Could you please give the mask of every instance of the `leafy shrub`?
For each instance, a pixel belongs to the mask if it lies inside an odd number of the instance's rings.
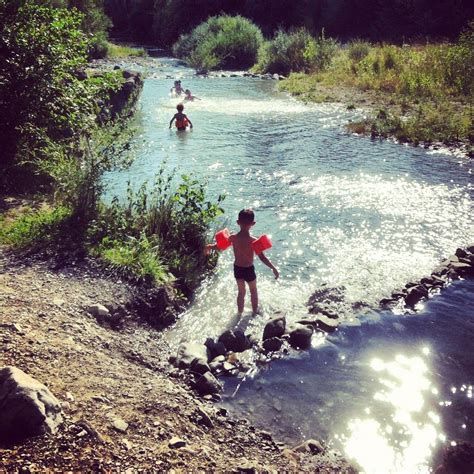
[[[371,46],[368,42],[360,40],[357,40],[350,42],[347,49],[349,58],[354,62],[358,62],[365,58],[369,53]]]
[[[289,33],[279,30],[273,39],[264,43],[259,51],[259,60],[255,69],[260,72],[277,73],[288,75],[291,72],[308,72],[316,70],[323,70],[328,67],[336,51],[336,44],[334,40],[325,38],[324,34],[317,40],[311,36],[307,30],[301,28],[297,30]]]
[[[179,288],[186,294],[190,294],[199,282],[209,263],[203,252],[210,224],[224,212],[219,205],[225,197],[219,196],[216,203],[206,200],[205,185],[188,176],[182,176],[180,182],[175,183],[173,175],[165,175],[163,168],[158,174],[151,191],[146,183],[136,192],[129,187],[127,199],[123,204],[115,198],[109,206],[102,206],[98,218],[90,232],[90,241],[104,259],[113,263],[117,267],[122,262],[124,268],[129,270],[142,276],[152,276],[156,279],[169,278],[169,274],[173,275]],[[150,262],[154,257],[160,264],[152,271],[145,272],[143,268],[154,269]]]
[[[220,68],[246,68],[252,66],[256,61],[258,50],[263,40],[261,30],[249,20],[243,17],[223,15],[210,18],[205,22],[197,26],[191,33],[181,36],[177,43],[173,46],[173,55],[183,59],[198,70],[208,70]]]

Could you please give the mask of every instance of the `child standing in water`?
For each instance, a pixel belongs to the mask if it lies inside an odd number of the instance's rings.
[[[253,314],[256,314],[258,310],[258,297],[256,275],[254,265],[254,250],[252,245],[257,239],[250,234],[250,230],[255,224],[254,213],[252,209],[244,209],[239,212],[237,223],[241,230],[236,234],[231,234],[228,241],[233,245],[234,257],[234,276],[236,279],[238,291],[237,300],[237,309],[240,316],[243,311],[246,292],[246,282],[249,288]],[[262,252],[257,254],[262,262],[272,270],[276,280],[279,276],[279,272],[269,259]],[[218,249],[217,244],[208,244],[205,248],[206,256],[212,250]]]
[[[191,120],[187,117],[187,115],[183,113],[184,108],[183,104],[178,104],[176,108],[177,108],[178,112],[174,115],[170,122],[169,127],[171,129],[173,121],[176,120],[176,126],[178,131],[185,131],[189,123],[191,130],[193,127]]]

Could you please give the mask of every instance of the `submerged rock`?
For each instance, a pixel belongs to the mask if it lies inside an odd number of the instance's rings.
[[[0,369],[0,440],[11,442],[20,441],[30,436],[43,434],[47,432],[54,433],[63,420],[61,404],[46,386],[16,367],[7,366]]]

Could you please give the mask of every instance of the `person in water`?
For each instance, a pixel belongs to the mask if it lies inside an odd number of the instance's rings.
[[[229,235],[229,240],[233,247],[234,255],[234,276],[236,280],[238,290],[237,301],[237,306],[238,314],[241,315],[244,309],[244,304],[246,292],[246,283],[249,288],[253,314],[258,313],[258,296],[256,276],[254,265],[254,250],[251,244],[258,239],[250,234],[250,230],[255,224],[255,219],[253,209],[244,209],[239,212],[237,223],[241,229],[238,233]],[[276,280],[280,277],[277,269],[267,257],[262,252],[257,254],[260,260],[273,271]],[[212,250],[218,249],[217,244],[208,244],[205,248],[206,256]]]
[[[195,96],[194,97],[189,89],[184,90],[185,94],[184,100],[187,101],[202,100],[199,97]]]
[[[179,96],[183,94],[184,90],[182,87],[181,82],[180,80],[175,80],[174,82],[174,86],[170,89],[170,93]]]
[[[176,121],[175,125],[176,125],[178,131],[185,131],[188,125],[189,125],[192,130],[193,126],[191,121],[187,116],[187,115],[183,113],[184,108],[183,104],[178,104],[176,108],[177,108],[178,112],[174,115],[170,122],[169,127],[171,129],[173,121]]]

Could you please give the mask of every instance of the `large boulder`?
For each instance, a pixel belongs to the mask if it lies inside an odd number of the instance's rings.
[[[60,403],[47,387],[18,368],[10,366],[0,368],[0,440],[4,442],[15,442],[20,441],[30,436],[40,435],[46,433],[54,433],[62,422],[62,411]]]
[[[191,367],[191,366],[195,360],[198,360],[207,362],[207,349],[204,345],[200,344],[192,343],[182,343],[178,348],[176,359],[176,365],[182,369]]]
[[[238,352],[243,352],[248,349],[252,347],[252,344],[248,337],[245,335],[243,331],[238,330],[234,331],[230,330],[227,330],[219,337],[218,342],[222,343],[225,347],[227,351]]]
[[[270,320],[265,326],[262,339],[265,340],[276,337],[280,337],[284,334],[286,326],[286,321],[284,313],[277,313],[278,315]]]
[[[311,339],[313,332],[313,327],[300,324],[296,324],[289,330],[289,342],[292,347],[302,349],[306,349],[310,347],[311,343]]]

